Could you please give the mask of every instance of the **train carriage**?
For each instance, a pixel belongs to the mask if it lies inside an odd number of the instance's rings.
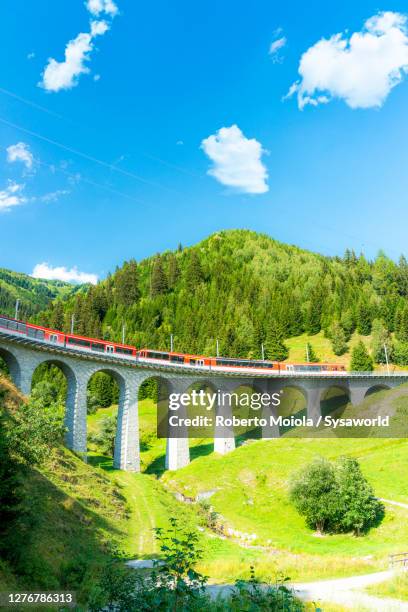
[[[0,328],[8,331],[13,334],[23,335],[30,339],[60,346],[68,349],[89,351],[101,354],[106,354],[120,358],[134,359],[142,362],[176,366],[186,366],[230,372],[243,371],[247,373],[268,372],[272,374],[287,373],[316,373],[345,372],[345,366],[341,364],[309,363],[291,363],[266,360],[222,357],[214,357],[156,350],[146,348],[138,350],[134,346],[72,334],[66,334],[62,332],[0,315]]]

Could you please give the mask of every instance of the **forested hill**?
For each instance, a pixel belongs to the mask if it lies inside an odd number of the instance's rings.
[[[0,268],[0,313],[14,317],[16,300],[20,299],[20,305],[19,314],[22,319],[28,318],[35,313],[46,308],[52,300],[59,296],[69,296],[75,289],[72,285],[59,281],[53,281],[37,279],[22,273],[13,272],[5,269]]]
[[[322,329],[332,338],[338,354],[347,349],[346,342],[355,330],[362,334],[371,334],[372,323],[385,337],[392,331],[401,342],[408,342],[408,264],[403,256],[397,264],[380,252],[373,263],[349,250],[343,257],[327,257],[278,242],[265,235],[245,230],[232,230],[216,233],[195,246],[157,255],[141,262],[129,261],[98,285],[66,301],[56,301],[53,307],[37,317],[41,323],[68,330],[72,313],[75,318],[75,332],[120,341],[123,323],[126,327],[126,342],[142,347],[146,346],[169,350],[170,333],[174,334],[174,347],[177,351],[214,354],[218,337],[221,354],[248,357],[260,357],[261,343],[265,345],[267,356],[272,359],[285,359],[283,339],[306,332],[314,335]]]

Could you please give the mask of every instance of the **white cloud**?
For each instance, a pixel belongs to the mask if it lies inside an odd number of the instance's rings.
[[[9,212],[13,207],[18,206],[24,204],[27,200],[21,193],[24,188],[24,185],[10,181],[6,189],[0,191],[0,212]]]
[[[267,170],[260,159],[264,151],[262,145],[255,139],[247,139],[236,124],[229,127],[223,127],[215,133],[202,141],[201,147],[214,164],[208,173],[224,185],[232,187],[241,192],[259,194],[267,192],[269,188],[266,182],[268,177]]]
[[[92,21],[91,24],[91,37],[93,38],[99,35],[103,35],[104,34],[109,30],[109,26],[107,22],[103,20],[99,20],[101,21]]]
[[[269,54],[275,57],[276,57],[279,51],[286,45],[287,41],[286,36],[281,36],[283,37],[278,38],[271,43],[269,50]]]
[[[65,50],[65,61],[59,62],[51,57],[42,75],[42,81],[38,84],[48,91],[53,92],[57,92],[64,89],[70,89],[77,85],[79,76],[90,71],[86,64],[90,58],[90,54],[94,47],[93,40],[97,35],[102,35],[109,29],[109,25],[104,21],[91,21],[91,33],[81,33],[74,39],[69,42]]]
[[[35,58],[35,54],[34,52],[30,52],[29,54],[28,52],[27,59],[30,60]]]
[[[65,266],[57,267],[51,267],[48,263],[44,262],[35,266],[31,276],[35,278],[39,278],[49,280],[58,280],[76,283],[85,283],[96,284],[98,280],[98,276],[95,274],[80,272],[76,266],[68,270]]]
[[[27,169],[31,169],[33,165],[34,158],[27,144],[23,142],[18,142],[17,144],[11,145],[6,149],[7,153],[7,161],[11,163],[19,161],[25,165]]]
[[[338,33],[327,39],[322,39],[310,48],[302,55],[299,66],[299,72],[301,79],[291,86],[288,96],[297,93],[298,104],[301,109],[307,104],[316,105],[329,102],[333,98],[343,99],[350,108],[360,108],[381,107],[385,101],[392,88],[399,84],[408,72],[408,49],[407,16],[390,11],[376,14],[366,21],[362,30],[349,36],[345,33]]]
[[[86,5],[87,9],[92,15],[99,16],[100,13],[105,13],[113,17],[118,13],[118,8],[115,3],[111,0],[87,0]]]
[[[57,191],[47,193],[40,197],[40,201],[48,203],[57,201],[61,196],[67,195],[71,192],[68,190],[55,190]]]

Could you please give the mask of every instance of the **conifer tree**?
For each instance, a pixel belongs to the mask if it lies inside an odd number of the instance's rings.
[[[164,270],[161,256],[157,255],[155,259],[152,272],[151,283],[151,294],[153,297],[158,295],[165,294],[168,287],[168,283],[166,275]]]
[[[305,356],[305,360],[310,363],[316,363],[320,361],[315,352],[312,345],[308,342],[306,346]]]
[[[352,352],[350,370],[353,371],[358,371],[367,372],[373,370],[373,361],[366,348],[363,342],[361,341],[353,348]]]
[[[342,327],[338,321],[335,321],[331,326],[329,331],[333,352],[338,356],[344,354],[347,350],[346,336]]]
[[[273,361],[282,361],[286,359],[289,353],[288,349],[284,343],[283,339],[283,335],[279,324],[272,320],[268,328],[267,336],[265,345],[266,359]]]
[[[64,330],[64,306],[61,300],[57,300],[54,304],[51,315],[50,324],[53,329],[58,330]]]
[[[408,340],[408,304],[405,304],[400,313],[400,318],[398,327],[396,331],[398,340],[407,344]]]
[[[186,280],[187,286],[192,292],[204,279],[203,272],[199,256],[196,250],[192,250],[189,255],[186,271]]]
[[[371,331],[371,310],[365,298],[362,298],[358,304],[357,319],[357,330],[360,334],[365,335],[369,335]]]
[[[172,252],[169,257],[168,264],[168,285],[170,289],[174,288],[178,280],[180,275],[180,271],[176,257]]]
[[[323,296],[320,288],[316,286],[316,289],[312,292],[306,315],[306,330],[309,335],[313,335],[318,333],[321,328],[321,322],[322,306]]]
[[[138,267],[136,261],[134,259],[124,263],[123,267],[116,272],[115,277],[116,294],[118,302],[126,306],[130,306],[138,300],[140,295],[139,286],[139,282]]]

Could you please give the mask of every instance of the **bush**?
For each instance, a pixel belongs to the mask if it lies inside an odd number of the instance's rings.
[[[114,455],[114,450],[115,440],[117,428],[117,415],[105,417],[102,421],[100,433],[92,436],[92,441],[98,445],[102,453],[111,457],[115,456]]]
[[[335,486],[336,482],[335,475],[335,471],[333,465],[325,459],[316,459],[293,477],[290,487],[290,499],[300,514],[304,515],[308,526],[322,532],[332,524],[336,509],[337,504]]]
[[[371,527],[379,523],[384,515],[384,508],[381,502],[374,496],[374,492],[362,473],[357,460],[349,457],[342,457],[335,464],[320,458],[315,460],[293,476],[290,486],[290,499],[300,514],[304,515],[308,526],[315,529],[319,532],[352,532],[356,535],[360,535]]]
[[[198,547],[199,537],[196,532],[181,531],[177,518],[170,518],[171,528],[164,530],[159,528],[155,530],[163,559],[151,573],[140,574],[126,567],[120,555],[107,564],[101,574],[99,582],[92,590],[88,604],[89,612],[101,612],[107,610],[114,612],[151,612],[151,610],[194,612],[204,610],[208,612],[221,612],[225,611],[242,612],[272,611],[279,612],[296,612],[304,609],[303,604],[294,597],[293,591],[284,585],[288,578],[278,579],[274,585],[264,585],[259,582],[252,567],[250,580],[247,582],[240,580],[236,582],[231,594],[214,600],[206,591],[207,578],[196,571],[195,567],[203,552]]]

